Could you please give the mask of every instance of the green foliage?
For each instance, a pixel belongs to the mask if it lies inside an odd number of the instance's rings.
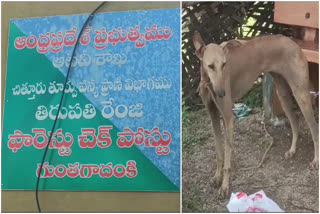
[[[263,96],[262,83],[260,82],[259,84],[259,82],[255,84],[249,91],[239,102],[242,103],[246,104],[248,107],[253,108],[258,108],[256,107],[262,108],[263,106]]]

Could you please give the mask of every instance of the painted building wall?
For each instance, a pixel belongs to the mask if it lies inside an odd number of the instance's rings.
[[[41,208],[43,212],[180,212],[180,193],[138,192],[80,192],[58,191],[41,191],[39,194]],[[41,17],[46,16],[91,13],[101,2],[2,2],[1,6],[2,14],[1,50],[2,54],[1,59],[1,102],[3,104],[5,84],[7,56],[8,40],[9,20],[13,18]],[[1,196],[2,212],[37,212],[35,196],[35,191],[2,191]],[[110,2],[103,7],[99,12],[158,9],[173,8],[180,8],[180,2]],[[1,114],[3,114],[3,105],[1,104]]]

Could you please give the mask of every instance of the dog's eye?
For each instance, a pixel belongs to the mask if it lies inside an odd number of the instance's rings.
[[[214,70],[214,65],[212,64],[207,66],[209,67],[209,68],[213,70]]]

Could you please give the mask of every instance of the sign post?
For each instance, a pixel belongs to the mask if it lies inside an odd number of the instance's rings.
[[[105,13],[97,14],[90,26],[86,28],[80,39],[80,43],[75,57],[71,60],[71,54],[81,27],[88,15],[60,16],[11,20],[9,38],[6,89],[4,109],[2,148],[2,190],[34,190],[42,156],[56,115],[66,73],[70,62],[72,68],[65,92],[64,100],[42,172],[39,190],[103,191],[157,191],[178,192],[180,188],[180,9],[157,10]]]

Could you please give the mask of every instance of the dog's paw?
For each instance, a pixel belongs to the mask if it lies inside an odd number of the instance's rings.
[[[295,152],[295,150],[290,150],[292,149],[288,150],[285,154],[285,158],[286,160],[290,159],[294,156]]]
[[[229,185],[222,185],[219,190],[218,193],[219,200],[220,199],[226,199],[228,198],[230,194],[229,189]]]
[[[310,164],[310,166],[313,167],[311,168],[316,170],[319,169],[319,160],[318,159],[314,159]]]
[[[213,184],[214,187],[218,187],[221,186],[222,182],[222,177],[223,177],[221,173],[220,174],[216,172],[214,176],[214,178],[213,176],[210,180],[210,183]]]

